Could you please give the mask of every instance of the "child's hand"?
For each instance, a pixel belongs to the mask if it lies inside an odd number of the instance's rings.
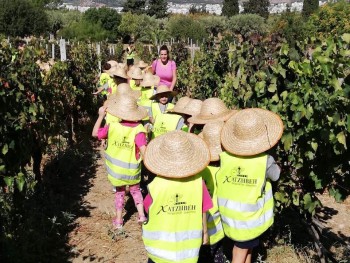
[[[105,106],[101,106],[103,107],[100,107],[98,112],[99,116],[100,117],[104,117],[106,115],[106,111],[107,107]]]
[[[210,244],[209,243],[209,237],[207,232],[203,232],[202,243],[204,245]]]

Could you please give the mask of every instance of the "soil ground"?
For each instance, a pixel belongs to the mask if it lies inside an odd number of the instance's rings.
[[[142,242],[141,235],[141,228],[137,223],[137,213],[131,196],[127,194],[124,215],[124,227],[123,231],[117,231],[112,228],[112,220],[115,216],[114,199],[114,194],[111,186],[106,177],[104,162],[102,155],[103,151],[101,147],[95,149],[97,160],[96,175],[90,177],[89,182],[90,188],[83,198],[83,208],[89,212],[79,216],[74,223],[74,229],[68,234],[68,246],[71,250],[71,255],[76,255],[69,260],[74,263],[87,262],[111,262],[126,263],[131,262],[142,263],[147,262],[147,255]],[[337,260],[345,260],[350,257],[349,252],[350,230],[349,223],[350,197],[343,203],[337,203],[327,195],[319,196],[324,206],[320,214],[324,218],[323,223],[325,227],[325,235],[333,234],[334,239],[330,240],[328,248],[337,255]],[[256,262],[289,263],[296,262],[317,262],[311,259],[309,251],[314,249],[311,247],[299,247],[294,244],[287,244],[285,243],[267,250],[262,257],[259,253],[255,258]],[[341,239],[343,243],[339,242]]]

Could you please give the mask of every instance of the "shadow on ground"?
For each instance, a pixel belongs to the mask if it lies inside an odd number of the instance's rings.
[[[71,262],[71,258],[77,253],[72,248],[67,245],[69,234],[75,227],[74,220],[79,217],[90,217],[89,210],[92,208],[83,202],[83,198],[88,192],[91,186],[90,179],[95,178],[97,156],[94,150],[94,144],[92,140],[85,135],[75,146],[64,151],[60,155],[46,161],[43,165],[42,184],[36,185],[35,192],[23,202],[18,214],[19,226],[16,230],[17,236],[16,240],[6,244],[7,248],[6,256],[0,262],[60,262]],[[90,125],[85,133],[90,135]]]

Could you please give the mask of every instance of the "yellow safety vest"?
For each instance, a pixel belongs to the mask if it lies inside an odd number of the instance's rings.
[[[181,179],[173,179],[157,177],[148,185],[148,189],[153,201],[149,209],[149,215],[147,223],[143,225],[142,234],[143,241],[149,257],[155,262],[160,263],[168,263],[172,262],[185,263],[197,263],[199,251],[202,241],[202,180],[200,175],[190,177]]]
[[[102,86],[107,83],[108,83],[108,80],[111,79],[112,79],[107,73],[103,72],[104,73],[101,73],[99,80],[99,85]]]
[[[158,114],[156,118],[155,119],[152,131],[152,138],[154,138],[164,134],[168,132],[176,130],[179,121],[182,117],[181,115],[164,113],[166,114]]]
[[[115,94],[117,90],[117,86],[113,79],[112,78],[108,80],[108,85],[111,90],[111,92],[107,95]]]
[[[108,145],[105,151],[106,166],[109,180],[114,186],[134,185],[140,182],[141,174],[141,164],[140,166],[141,158],[138,161],[135,156],[135,150],[136,146],[134,141],[137,134],[141,132],[147,132],[141,124],[135,127],[124,126],[117,122],[112,122],[114,123],[110,123],[108,131]]]
[[[156,118],[158,114],[165,114],[163,113],[162,113],[160,109],[159,104],[158,102],[153,102],[151,108],[152,106],[152,116],[154,120]],[[173,109],[175,105],[171,103],[167,103],[166,108],[165,106],[165,111],[168,110]]]
[[[141,86],[136,86],[136,81],[134,79],[130,79],[129,84],[132,90],[141,91],[142,86],[141,88]]]
[[[220,154],[221,167],[216,175],[218,204],[224,229],[225,235],[234,240],[239,241],[248,241],[257,238],[269,228],[273,223],[273,213],[274,203],[271,183],[266,180],[267,155],[263,154],[253,157],[240,157],[232,155],[226,152]]]
[[[135,51],[130,52],[132,53],[127,52],[127,59],[134,59],[135,55]]]
[[[107,112],[105,118],[106,124],[109,124],[115,122],[120,122],[121,120],[121,119],[115,116],[110,114]]]
[[[141,97],[139,98],[138,105],[142,106],[143,107],[147,110],[148,114],[149,115],[142,120],[149,120],[150,110],[151,112],[152,103],[153,101],[149,99],[154,93],[154,87],[145,89],[147,88],[142,87],[141,90]]]
[[[217,200],[217,196],[216,181],[215,175],[219,169],[219,167],[207,166],[200,174],[204,180],[213,202],[213,206],[207,213],[207,223],[208,233],[211,245],[215,244],[225,237],[222,224],[219,211]]]

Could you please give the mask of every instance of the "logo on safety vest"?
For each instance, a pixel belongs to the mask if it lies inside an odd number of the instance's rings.
[[[162,134],[167,133],[167,130],[164,124],[164,122],[161,122],[160,126],[157,126],[159,125],[154,126],[154,132],[156,132]]]
[[[133,145],[129,142],[128,143],[127,138],[128,137],[124,136],[122,141],[121,142],[115,141],[114,140],[113,146],[114,146],[118,148],[119,148],[130,149],[128,150],[132,149]]]
[[[231,174],[229,175],[225,175],[225,177],[223,183],[223,184],[228,183],[239,185],[249,186],[253,186],[257,185],[257,179],[249,179],[249,175],[245,174],[244,171],[245,169],[239,166],[233,168]]]
[[[175,214],[188,213],[192,213],[196,211],[196,205],[190,204],[184,200],[183,195],[177,193],[168,199],[167,204],[163,205],[161,205],[157,215],[161,213]]]

